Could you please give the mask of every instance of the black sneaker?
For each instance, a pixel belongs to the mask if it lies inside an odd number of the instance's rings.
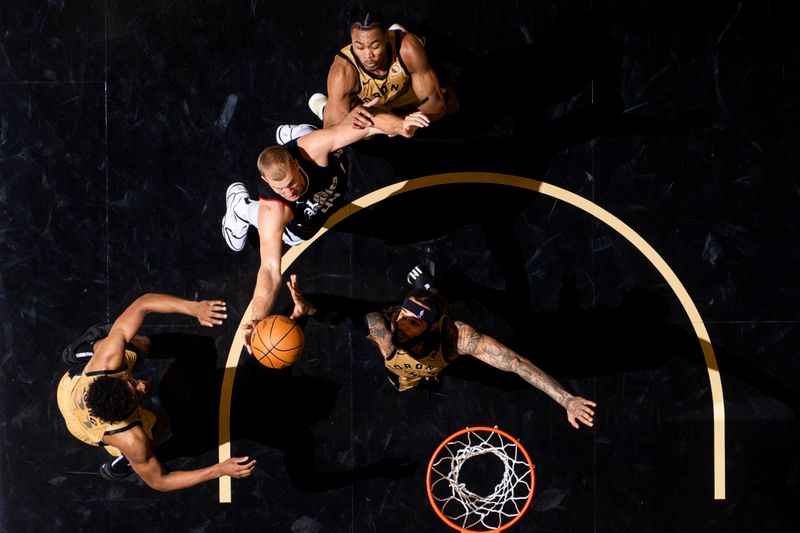
[[[434,280],[432,275],[428,273],[427,269],[417,264],[407,275],[406,281],[415,288],[425,289],[429,291],[432,290]]]
[[[111,328],[112,324],[105,324],[101,325],[95,325],[91,327],[82,335],[62,351],[62,359],[67,363],[71,365],[83,364],[89,361],[93,354],[93,346],[94,342],[107,336]]]
[[[133,470],[130,464],[124,456],[121,455],[102,464],[100,468],[100,474],[102,478],[111,481],[119,481],[125,479],[133,473]]]

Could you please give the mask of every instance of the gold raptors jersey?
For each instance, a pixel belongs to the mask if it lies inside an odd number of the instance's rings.
[[[67,428],[71,434],[81,441],[94,446],[100,446],[104,435],[116,433],[123,431],[140,424],[148,437],[152,439],[156,417],[154,413],[139,406],[125,420],[114,423],[107,423],[91,416],[84,400],[87,388],[94,380],[103,375],[114,377],[120,377],[126,374],[130,375],[137,359],[136,353],[132,350],[126,350],[124,356],[124,366],[118,370],[105,370],[79,373],[71,377],[68,373],[63,376],[58,385],[57,398],[58,406],[66,423]],[[121,455],[119,450],[112,446],[104,445],[105,449],[113,456]]]
[[[421,105],[412,87],[411,76],[399,55],[399,51],[403,36],[403,32],[399,30],[389,30],[387,40],[387,55],[389,67],[387,73],[383,76],[376,76],[366,71],[355,54],[351,45],[342,48],[338,55],[344,58],[355,68],[359,82],[359,87],[351,95],[351,106],[361,105],[379,97],[379,105],[383,105],[389,108],[395,108]],[[409,34],[408,38],[415,38]]]
[[[405,349],[397,348],[389,357],[384,359],[385,366],[389,372],[397,376],[398,380],[396,385],[399,391],[404,391],[414,387],[423,379],[436,379],[441,371],[458,356],[457,350],[453,349],[449,353],[444,350],[441,340],[437,347],[426,355],[421,357],[415,357]],[[439,323],[440,330],[451,323],[444,318]],[[442,333],[442,339],[446,342],[449,332],[445,329]]]

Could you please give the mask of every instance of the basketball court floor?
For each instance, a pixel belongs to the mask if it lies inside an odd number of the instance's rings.
[[[387,381],[380,356],[360,337],[309,320],[302,359],[285,370],[268,370],[239,348],[236,332],[250,302],[259,260],[254,233],[242,252],[230,251],[219,232],[228,184],[243,180],[255,193],[257,154],[273,143],[278,124],[319,122],[305,104],[311,93],[324,92],[328,64],[345,41],[349,4],[341,1],[128,3],[124,2],[6,1],[0,7],[0,162],[2,334],[0,446],[0,529],[4,532],[439,532],[452,531],[433,510],[426,492],[427,463],[444,438],[467,427],[496,427],[517,439],[535,464],[533,503],[509,532],[786,532],[800,529],[798,310],[798,90],[800,59],[794,13],[785,2],[484,1],[385,3],[379,11],[422,37],[437,68],[455,83],[464,104],[457,120],[435,124],[411,140],[374,138],[349,148],[351,206],[318,239],[284,257],[285,275],[296,274],[304,291],[378,301],[402,299],[409,269],[420,262],[434,269],[451,302],[451,313],[531,359],[573,393],[597,401],[595,427],[570,428],[562,408],[515,376],[463,357],[446,370],[439,385],[399,394]],[[149,317],[144,332],[173,331],[208,339],[174,359],[149,361],[141,371],[157,385],[151,404],[169,414],[173,435],[171,469],[197,469],[230,455],[248,455],[260,462],[252,478],[210,482],[175,493],[156,493],[135,478],[111,484],[97,474],[105,454],[70,437],[56,406],[56,385],[66,369],[60,350],[92,324],[112,321],[137,295],[162,291],[191,299],[225,299],[229,316],[224,325],[208,330],[179,315]],[[275,310],[291,303],[284,288]],[[478,477],[495,480],[497,465]]]

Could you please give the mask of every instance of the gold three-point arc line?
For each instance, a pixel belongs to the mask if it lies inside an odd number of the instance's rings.
[[[637,233],[618,218],[589,200],[571,192],[544,182],[522,177],[502,174],[471,172],[439,174],[398,182],[367,194],[355,200],[332,215],[324,226],[314,237],[284,254],[281,267],[283,273],[310,246],[330,229],[353,214],[393,196],[429,187],[445,185],[471,183],[504,185],[534,191],[560,200],[580,209],[606,224],[623,236],[643,254],[666,280],[682,305],[696,334],[704,356],[710,383],[713,407],[714,499],[725,499],[725,424],[723,395],[721,379],[711,341],[701,317],[689,294],[673,271],[655,250]],[[227,359],[221,391],[219,419],[219,460],[224,461],[230,457],[230,412],[232,392],[236,369],[243,347],[241,328],[237,328],[237,332],[232,342]],[[223,503],[231,503],[231,480],[227,476],[219,479],[219,500]],[[250,316],[252,301],[243,315],[242,322]]]

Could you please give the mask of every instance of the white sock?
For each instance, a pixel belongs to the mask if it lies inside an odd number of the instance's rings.
[[[246,214],[245,220],[250,224],[258,228],[258,216],[260,200],[250,200],[247,205]]]

